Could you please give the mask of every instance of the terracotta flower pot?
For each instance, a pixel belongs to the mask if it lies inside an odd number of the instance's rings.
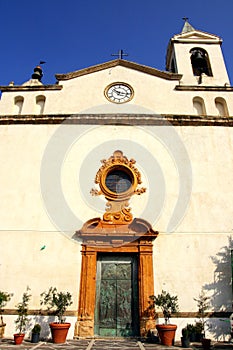
[[[14,334],[14,339],[15,345],[19,345],[22,344],[22,343],[24,339],[25,334],[23,333],[19,334]]]
[[[158,331],[161,342],[162,345],[171,346],[174,344],[175,334],[177,327],[176,325],[168,324],[158,324],[157,323],[156,328]]]
[[[68,331],[71,325],[70,323],[59,323],[53,322],[55,323],[50,323],[50,328],[51,330],[53,343],[64,343],[66,340],[66,336],[67,338]]]

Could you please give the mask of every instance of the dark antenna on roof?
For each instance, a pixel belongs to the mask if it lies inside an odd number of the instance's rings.
[[[128,54],[125,54],[122,49],[120,49],[117,54],[111,54],[111,56],[118,56],[118,59],[123,59],[124,56],[128,56]]]

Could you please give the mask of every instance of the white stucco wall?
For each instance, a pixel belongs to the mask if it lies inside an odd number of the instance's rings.
[[[191,172],[186,175],[190,177],[191,191],[191,201],[181,223],[177,229],[183,232],[231,232],[233,221],[231,210],[233,181],[231,175],[233,160],[233,128],[204,126],[169,127],[161,126],[139,127],[135,126],[53,125],[1,125],[0,132],[2,145],[0,151],[4,164],[0,174],[2,186],[2,209],[0,213],[1,226],[2,230],[30,230],[55,231],[45,211],[46,195],[56,195],[54,189],[46,188],[47,194],[41,192],[41,167],[45,165],[43,156],[49,153],[49,147],[55,147],[51,160],[51,164],[61,157],[61,166],[57,171],[61,173],[48,174],[48,179],[55,177],[60,177],[61,187],[68,205],[83,222],[104,212],[104,200],[98,197],[91,197],[89,191],[94,185],[95,174],[101,165],[100,160],[108,157],[117,149],[121,149],[128,157],[136,160],[145,185],[148,189],[147,193],[141,196],[135,196],[131,202],[136,217],[144,212],[150,197],[150,193],[154,188],[161,188],[162,183],[158,173],[162,174],[166,195],[162,201],[163,207],[156,215],[144,213],[146,219],[153,221],[161,231],[165,231],[177,199],[180,186],[179,181],[178,164],[182,165],[183,157],[191,168]],[[173,139],[173,145],[164,145],[165,137]],[[180,149],[172,150],[172,146],[177,146],[178,142]],[[187,169],[185,163],[182,169]],[[184,149],[188,152],[185,157]],[[74,231],[78,227],[71,227]]]
[[[214,86],[224,86],[225,84],[229,84],[229,80],[227,72],[220,45],[218,44],[213,44],[193,42],[191,43],[175,43],[174,46],[175,55],[177,64],[178,72],[183,75],[181,82],[185,85],[196,85],[198,78],[193,75],[192,67],[190,57],[190,50],[196,47],[204,49],[208,53],[209,59],[210,64],[213,76],[207,77],[205,79],[205,85]]]
[[[144,195],[133,198],[131,204],[133,215],[149,220],[160,234],[154,243],[154,258],[155,292],[165,289],[179,296],[180,310],[184,312],[196,312],[196,305],[193,298],[197,296],[203,286],[212,298],[213,310],[229,310],[231,305],[230,268],[229,257],[233,223],[231,206],[233,199],[233,181],[231,176],[233,164],[233,129],[221,127],[176,127],[175,133],[187,150],[192,170],[190,201],[186,209],[180,215],[181,220],[172,233],[165,232],[180,191],[178,167],[183,155],[182,151],[175,153],[165,145],[161,127],[99,126],[10,125],[0,127],[0,133],[2,168],[0,176],[2,186],[0,219],[1,225],[0,267],[2,284],[1,289],[14,293],[14,297],[7,307],[13,308],[19,300],[27,285],[31,288],[32,297],[30,309],[39,309],[39,294],[52,285],[72,293],[74,302],[70,310],[77,310],[80,271],[81,263],[81,244],[71,239],[71,233],[80,228],[83,222],[93,217],[102,215],[105,205],[104,199],[92,197],[89,192],[94,185],[94,177],[101,164],[100,160],[108,157],[117,149],[121,149],[125,155],[136,160],[136,164],[142,174],[143,186],[147,186],[147,191]],[[60,177],[61,186],[66,203],[77,219],[76,222],[71,222],[66,232],[59,232],[59,221],[56,212],[63,203],[56,188],[48,188],[46,194],[41,186],[40,174],[44,155],[49,150],[45,147],[55,141],[62,147],[57,150],[54,142],[54,162],[65,147],[60,173],[48,173],[48,178]],[[49,212],[45,200],[54,195],[56,205],[53,213]],[[156,202],[162,194],[162,185],[166,191],[160,208],[156,208]],[[64,135],[70,135],[74,130],[77,134],[67,145]],[[164,184],[155,172],[158,168],[164,179]],[[168,135],[172,135],[173,126],[168,128]],[[62,134],[57,133],[62,127]]]

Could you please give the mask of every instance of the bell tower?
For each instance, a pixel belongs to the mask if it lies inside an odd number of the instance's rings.
[[[218,36],[194,29],[194,27],[189,23],[187,18],[185,18],[185,22],[181,33],[173,36],[170,40],[167,51],[166,62],[166,69],[171,72],[182,74],[181,84],[186,85],[198,85],[202,84],[204,86],[223,86],[230,85],[229,79],[221,49],[222,39]]]

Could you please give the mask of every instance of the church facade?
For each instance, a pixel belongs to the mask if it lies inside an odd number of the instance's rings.
[[[144,336],[159,323],[163,322],[161,313],[156,320],[148,311],[149,297],[165,291],[178,296],[180,312],[170,321],[178,325],[178,336],[186,325],[198,321],[196,299],[202,290],[209,299],[209,306],[206,333],[213,339],[229,339],[230,333],[228,319],[232,311],[232,241],[233,219],[232,213],[233,191],[233,88],[230,84],[221,48],[222,39],[218,36],[195,29],[186,21],[181,33],[173,36],[167,45],[166,72],[121,59],[114,60],[73,72],[56,75],[57,83],[52,85],[42,85],[42,68],[37,65],[30,80],[17,87],[12,82],[7,86],[0,86],[1,93],[0,108],[2,208],[0,214],[1,234],[1,290],[14,294],[4,313],[5,335],[11,337],[14,332],[15,308],[27,286],[31,288],[30,315],[31,323],[42,323],[42,335],[48,336],[48,324],[52,317],[45,312],[40,313],[40,294],[51,286],[72,293],[73,303],[65,317],[71,324],[68,337],[113,336]]]

